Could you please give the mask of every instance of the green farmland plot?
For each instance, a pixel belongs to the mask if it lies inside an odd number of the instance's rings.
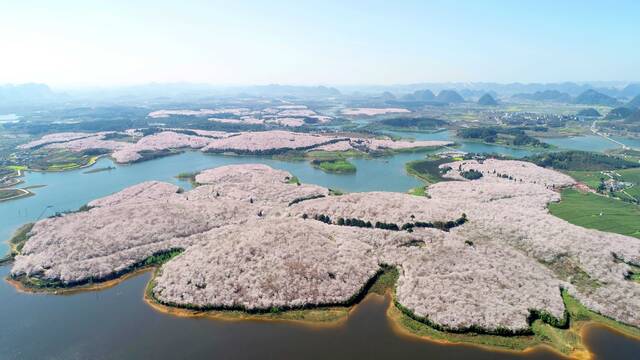
[[[562,200],[558,203],[553,203],[549,205],[549,209],[552,214],[561,218],[573,224],[589,228],[632,236],[640,238],[640,207],[636,205],[618,200],[590,193],[584,193],[571,189],[567,189],[562,192]]]

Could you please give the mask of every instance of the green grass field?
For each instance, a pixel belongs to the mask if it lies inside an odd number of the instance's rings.
[[[636,198],[640,198],[640,168],[635,168],[633,169],[625,169],[617,171],[621,176],[624,182],[629,182],[634,184],[634,186],[625,190],[628,194]]]
[[[573,224],[588,228],[617,233],[629,236],[640,238],[640,207],[636,205],[603,196],[590,193],[582,193],[576,190],[570,189],[562,191],[562,201],[558,203],[553,203],[549,205],[549,209],[552,214]]]
[[[417,177],[426,183],[426,185],[430,185],[439,182],[449,180],[442,177],[441,169],[438,167],[441,165],[452,161],[452,159],[434,159],[416,160],[409,162],[405,164],[405,169],[409,174]]]
[[[567,174],[576,180],[585,184],[591,188],[595,190],[600,183],[600,179],[605,176],[599,171],[566,171]]]
[[[615,177],[620,181],[633,184],[633,186],[626,188],[624,193],[620,192],[615,192],[615,196],[621,198],[629,198],[629,196],[636,198],[640,198],[640,168],[628,169],[614,170],[613,172],[620,175]],[[599,171],[566,171],[567,174],[579,181],[584,183],[595,191],[600,183],[601,178],[609,179]]]
[[[356,166],[346,160],[342,159],[322,160],[316,160],[318,159],[310,161],[312,165],[319,168],[324,171],[330,173],[337,173],[341,174],[352,173],[356,172]]]
[[[28,169],[36,171],[48,171],[55,172],[66,171],[92,165],[97,161],[98,156],[57,149],[40,149],[31,153],[28,162]],[[15,166],[7,168],[16,169],[22,169],[22,166]]]

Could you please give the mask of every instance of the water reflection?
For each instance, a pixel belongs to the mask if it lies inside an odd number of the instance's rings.
[[[476,347],[443,345],[399,335],[394,332],[385,314],[388,300],[378,296],[369,297],[358,306],[345,324],[337,327],[314,327],[292,323],[261,321],[226,321],[175,317],[155,311],[142,300],[144,286],[150,277],[150,273],[145,273],[130,279],[115,287],[101,291],[60,296],[50,295],[35,295],[20,293],[5,282],[0,283],[0,303],[4,304],[5,311],[0,312],[0,345],[3,359],[231,359],[402,359],[406,358],[441,359],[557,359],[557,355],[545,350],[524,354],[493,352]],[[7,266],[0,268],[0,276],[5,277],[8,271]]]

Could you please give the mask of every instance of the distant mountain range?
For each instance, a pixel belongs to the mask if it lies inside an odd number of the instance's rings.
[[[439,104],[460,103],[466,100],[458,93],[454,90],[441,90],[437,96],[429,89],[420,89],[422,90],[417,90],[412,93],[403,95],[401,98],[401,101],[414,103],[421,103],[425,105],[432,104],[432,105]]]
[[[0,85],[0,106],[7,107],[11,106],[47,104],[53,102],[68,101],[86,104],[139,104],[143,102],[170,103],[190,102],[197,103],[210,103],[220,98],[257,97],[284,98],[329,98],[343,96],[335,87],[319,86],[267,85],[258,86],[222,87],[205,84],[177,83],[165,84],[147,84],[130,86],[74,88],[63,91],[54,91],[44,84]]]
[[[538,101],[572,102],[589,105],[604,105],[615,106],[629,102],[626,106],[640,108],[640,83],[604,82],[578,83],[565,82],[544,84],[533,83],[529,84],[513,83],[509,84],[489,83],[436,83],[382,86],[304,86],[275,84],[254,86],[220,86],[192,83],[154,83],[129,86],[100,87],[54,90],[43,84],[0,85],[0,105],[30,105],[66,101],[82,102],[87,104],[96,103],[120,103],[124,104],[189,102],[206,104],[221,98],[254,97],[281,98],[322,98],[345,97],[354,99],[381,98],[402,105],[417,107],[427,105],[442,106],[448,103],[458,103],[466,100],[475,101],[487,93],[494,99],[510,97]]]
[[[509,84],[486,82],[464,83],[421,83],[402,85],[340,86],[340,91],[346,94],[357,92],[364,94],[391,92],[397,95],[409,94],[417,90],[429,89],[433,92],[438,92],[442,90],[454,90],[465,97],[479,97],[487,92],[494,97],[509,97],[518,94],[533,94],[537,92],[555,91],[575,97],[587,90],[591,89],[612,97],[624,99],[630,99],[640,94],[640,83],[615,81],[603,82],[596,81],[579,83],[573,82],[549,83],[507,83]]]
[[[17,102],[37,101],[54,99],[56,95],[46,84],[37,84],[29,83],[31,84],[9,85],[0,85],[0,103]]]
[[[333,97],[342,95],[340,91],[334,87],[318,86],[303,86],[283,85],[274,84],[270,85],[246,87],[242,92],[253,96],[281,96],[310,97]]]
[[[531,100],[538,101],[547,101],[567,103],[571,101],[571,96],[567,93],[554,90],[546,90],[544,91],[538,91],[534,93],[521,93],[513,95],[512,98],[517,99]]]

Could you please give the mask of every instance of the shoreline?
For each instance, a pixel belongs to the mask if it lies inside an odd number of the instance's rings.
[[[386,315],[393,331],[396,335],[446,346],[462,346],[480,348],[488,351],[519,355],[536,352],[542,349],[548,350],[559,356],[569,359],[589,360],[593,358],[592,353],[588,351],[586,353],[583,357],[583,352],[576,354],[565,354],[548,344],[540,343],[527,346],[522,349],[510,349],[502,347],[489,345],[485,344],[436,338],[417,334],[411,331],[406,327],[402,326],[401,320],[404,315],[397,308],[391,300],[386,311]],[[463,336],[466,334],[457,334]]]
[[[388,302],[385,313],[390,326],[395,334],[446,346],[465,346],[476,347],[489,351],[517,354],[524,354],[546,349],[563,358],[585,360],[593,359],[593,354],[584,340],[588,331],[594,328],[603,328],[633,340],[640,340],[640,331],[637,336],[599,319],[592,318],[572,320],[570,328],[566,329],[555,328],[545,322],[541,324],[557,331],[566,331],[577,336],[577,342],[567,354],[539,334],[506,336],[476,333],[454,333],[437,330],[404,314],[394,303],[394,291],[388,284],[375,282],[358,301],[350,305],[287,310],[271,313],[251,313],[240,310],[194,310],[186,308],[165,305],[156,300],[149,293],[160,265],[156,264],[137,269],[118,278],[98,283],[94,283],[71,288],[35,288],[26,286],[18,280],[6,276],[5,281],[19,292],[34,295],[71,295],[84,292],[105,290],[114,287],[131,278],[150,271],[152,272],[143,290],[143,301],[154,310],[167,315],[188,318],[203,318],[222,321],[270,321],[290,323],[316,328],[332,328],[345,325],[353,312],[365,301],[371,301],[370,296],[381,297]],[[415,322],[426,331],[434,332],[431,336],[427,334],[421,334],[404,324],[407,321]],[[505,341],[502,345],[483,342],[483,339]],[[596,317],[604,317],[595,312]],[[609,322],[616,322],[610,318]]]
[[[22,282],[7,276],[4,280],[19,292],[27,294],[40,295],[71,295],[84,292],[99,291],[112,288],[129,279],[154,269],[154,266],[149,266],[136,269],[117,278],[97,283],[93,283],[69,288],[36,288],[27,286]],[[8,263],[0,264],[0,266],[9,264]]]
[[[336,307],[316,309],[290,310],[273,314],[269,313],[258,313],[254,314],[237,310],[217,310],[201,311],[169,306],[162,304],[149,295],[148,288],[153,280],[153,276],[143,291],[143,299],[145,303],[157,312],[173,316],[188,318],[203,318],[222,321],[251,321],[280,322],[300,324],[311,327],[316,327],[328,328],[340,326],[346,323],[350,315],[356,308],[358,304],[342,308]],[[307,313],[314,315],[329,312],[336,312],[326,320],[320,320],[308,318],[298,318],[283,316],[288,313],[298,313],[296,312]],[[368,294],[367,296],[376,294]]]
[[[11,184],[0,184],[0,191],[18,191],[21,193],[7,198],[0,199],[0,203],[7,201],[16,200],[18,199],[35,195],[36,194],[25,188],[17,188],[16,186],[24,183],[24,179],[22,179],[24,175],[24,169],[16,169],[14,174],[7,177],[9,179],[13,179],[16,181]]]
[[[438,336],[429,336],[427,329],[421,334],[406,326],[405,318],[413,318],[400,303],[394,302],[387,307],[388,320],[413,336],[437,343],[477,346],[495,351],[503,351],[525,353],[540,346],[552,348],[558,352],[578,358],[591,358],[587,347],[583,342],[589,324],[605,327],[634,339],[640,339],[640,328],[619,323],[614,320],[593,312],[567,294],[569,300],[565,301],[565,311],[571,313],[571,327],[566,331],[538,320],[529,326],[532,334],[514,335],[488,335],[481,331],[461,333],[437,330],[439,324],[430,324],[427,318],[413,320],[423,325],[417,330],[431,328]],[[158,262],[132,269],[127,272],[114,273],[115,278],[98,282],[57,288],[54,286],[66,286],[60,281],[52,280],[47,284],[45,279],[40,283],[30,282],[28,278],[8,278],[7,281],[19,291],[27,293],[70,294],[87,291],[96,291],[107,289],[149,270],[153,271],[144,289],[143,300],[157,311],[176,316],[191,317],[203,317],[231,321],[282,321],[319,325],[339,324],[345,322],[351,313],[373,293],[390,295],[394,299],[395,280],[389,280],[389,276],[382,275],[368,287],[364,287],[356,301],[342,305],[287,309],[274,309],[273,313],[267,311],[256,314],[251,311],[224,309],[202,310],[190,310],[188,304],[164,304],[154,298],[153,294],[147,293],[153,288],[157,273],[164,262]],[[566,341],[570,335],[576,337],[577,343],[584,346],[578,350],[569,347],[576,343]],[[400,315],[392,316],[397,311]],[[486,344],[481,342],[490,339]],[[496,340],[495,346],[491,339]],[[567,346],[572,351],[568,353]],[[37,275],[32,279],[38,280]]]
[[[392,330],[398,335],[447,346],[460,346],[475,347],[491,351],[515,354],[522,354],[535,351],[543,347],[546,347],[553,350],[553,352],[564,357],[568,357],[568,355],[550,345],[543,342],[536,338],[535,334],[506,336],[475,333],[471,332],[465,333],[455,333],[438,330],[407,315],[402,310],[398,308],[392,298],[386,310],[386,315],[391,325]],[[494,340],[507,342],[503,344],[489,343]],[[413,324],[418,327],[412,327]]]
[[[20,199],[23,198],[35,195],[35,193],[34,193],[29,190],[21,188],[16,188],[18,189],[1,189],[4,190],[16,190],[21,192],[20,194],[6,198],[0,199],[0,203],[3,202]]]

